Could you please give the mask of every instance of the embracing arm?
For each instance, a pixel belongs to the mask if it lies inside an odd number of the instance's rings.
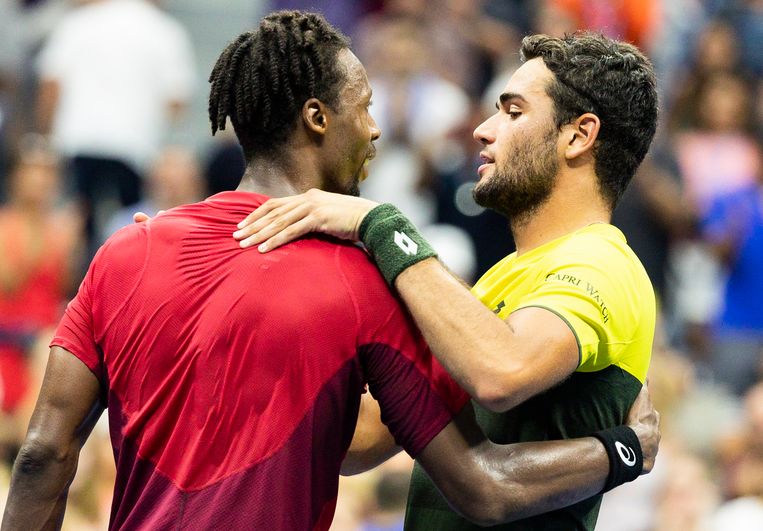
[[[436,259],[430,258],[417,263],[397,275],[395,285],[434,354],[446,369],[477,402],[490,410],[505,411],[560,382],[577,368],[580,354],[576,338],[567,324],[553,312],[539,308],[526,308],[513,313],[505,322],[488,309]],[[242,240],[241,246],[259,245],[260,251],[267,251],[312,231],[317,231],[348,239],[358,239],[361,225],[368,213],[378,205],[365,199],[312,190],[302,195],[270,200],[247,217],[233,236]]]
[[[487,440],[476,425],[471,407],[467,405],[463,411],[431,441],[416,458],[454,509],[468,519],[480,525],[490,525],[524,518],[570,505],[602,492],[609,473],[610,461],[602,443],[593,437],[568,440],[496,445]],[[652,406],[645,386],[629,413],[627,422],[637,435],[643,452],[643,473],[649,472],[653,467],[659,441],[659,416]]]
[[[504,322],[476,298],[433,257],[408,268],[397,277],[395,286],[415,320],[435,356],[453,377],[478,403],[494,411],[506,411],[563,380],[576,369],[579,361],[579,350],[576,338],[567,324],[557,315],[542,308],[527,308],[514,312]]]
[[[59,347],[52,347],[40,393],[25,440],[14,465],[10,489],[2,524],[2,530],[56,529],[60,527],[64,513],[68,488],[75,474],[80,450],[103,410],[100,400],[101,390],[99,381],[83,363],[68,351]]]

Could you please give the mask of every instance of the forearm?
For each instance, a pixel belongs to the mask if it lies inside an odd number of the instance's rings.
[[[68,488],[76,472],[78,452],[58,453],[51,449],[24,443],[14,466],[8,499],[2,524],[2,531],[20,529],[58,529],[63,518]]]
[[[567,506],[600,493],[603,489],[609,473],[609,459],[603,444],[593,437],[561,441],[550,441],[497,445],[488,441],[476,426],[471,408],[467,407],[417,456],[417,460],[454,509],[468,519],[481,525],[490,525],[519,519]]]
[[[506,459],[506,448],[495,445],[486,450],[485,462],[498,465],[487,471],[491,481],[489,497],[502,501],[498,507],[492,506],[499,521],[510,521],[543,513],[573,504],[601,493],[609,472],[609,461],[602,443],[592,437],[574,440],[511,444],[511,459]]]
[[[508,409],[529,398],[529,392],[523,392],[524,370],[526,366],[518,349],[511,349],[516,340],[511,328],[476,299],[462,283],[454,277],[435,259],[427,259],[403,271],[396,279],[395,286],[411,313],[437,359],[470,395],[483,405],[492,409]]]

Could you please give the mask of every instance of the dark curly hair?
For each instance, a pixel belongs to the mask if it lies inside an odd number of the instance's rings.
[[[311,97],[318,98],[335,110],[345,74],[336,59],[338,52],[350,46],[349,39],[333,27],[319,14],[294,11],[279,11],[266,16],[255,31],[244,33],[226,47],[218,59],[210,75],[209,114],[213,136],[218,130],[224,130],[229,116],[247,160],[255,155],[270,155],[287,140],[294,129],[303,103]]]
[[[633,45],[607,38],[599,34],[580,32],[560,38],[538,35],[524,37],[521,47],[521,58],[525,61],[540,57],[555,77],[546,90],[554,103],[556,127],[570,123],[583,113],[593,113],[599,117],[601,125],[594,151],[596,172],[601,192],[614,208],[646,154],[656,131],[658,107],[655,76],[651,62]]]

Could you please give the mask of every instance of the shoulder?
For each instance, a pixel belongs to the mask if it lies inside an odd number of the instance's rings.
[[[604,224],[587,228],[571,236],[549,252],[544,258],[545,281],[563,281],[571,276],[577,278],[579,287],[586,286],[588,291],[592,290],[625,301],[635,298],[640,300],[649,294],[653,294],[653,289],[647,273],[641,262],[635,253],[629,246],[621,231],[612,225]]]
[[[336,270],[338,274],[342,275],[352,289],[367,290],[375,290],[379,288],[388,291],[386,284],[370,256],[361,245],[321,235],[307,238],[300,243],[300,249],[305,253],[310,253],[310,259],[315,260],[325,267]]]
[[[551,264],[578,266],[613,272],[616,268],[623,267],[628,268],[635,267],[640,270],[640,261],[628,244],[626,239],[622,232],[613,225],[603,224],[595,224],[573,234],[547,253],[545,257],[546,261]]]
[[[337,240],[333,238],[321,236],[305,240],[306,244],[315,246],[316,249],[330,249],[330,255],[324,255],[326,266],[334,270],[355,302],[360,307],[373,306],[376,311],[389,310],[399,311],[400,305],[370,256],[362,246],[349,242]]]
[[[146,223],[129,225],[120,229],[107,239],[97,252],[91,263],[91,269],[94,274],[101,275],[106,271],[114,269],[120,269],[140,261],[142,265],[145,254],[148,240]]]

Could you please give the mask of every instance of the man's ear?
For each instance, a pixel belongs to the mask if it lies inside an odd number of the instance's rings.
[[[328,125],[329,119],[326,106],[323,102],[316,98],[311,98],[306,100],[302,108],[302,119],[308,131],[321,135],[325,135]]]
[[[601,124],[598,116],[592,113],[586,113],[579,116],[574,122],[563,127],[568,133],[569,140],[565,150],[565,156],[567,160],[575,159],[587,153],[592,154],[594,145],[597,139]]]

